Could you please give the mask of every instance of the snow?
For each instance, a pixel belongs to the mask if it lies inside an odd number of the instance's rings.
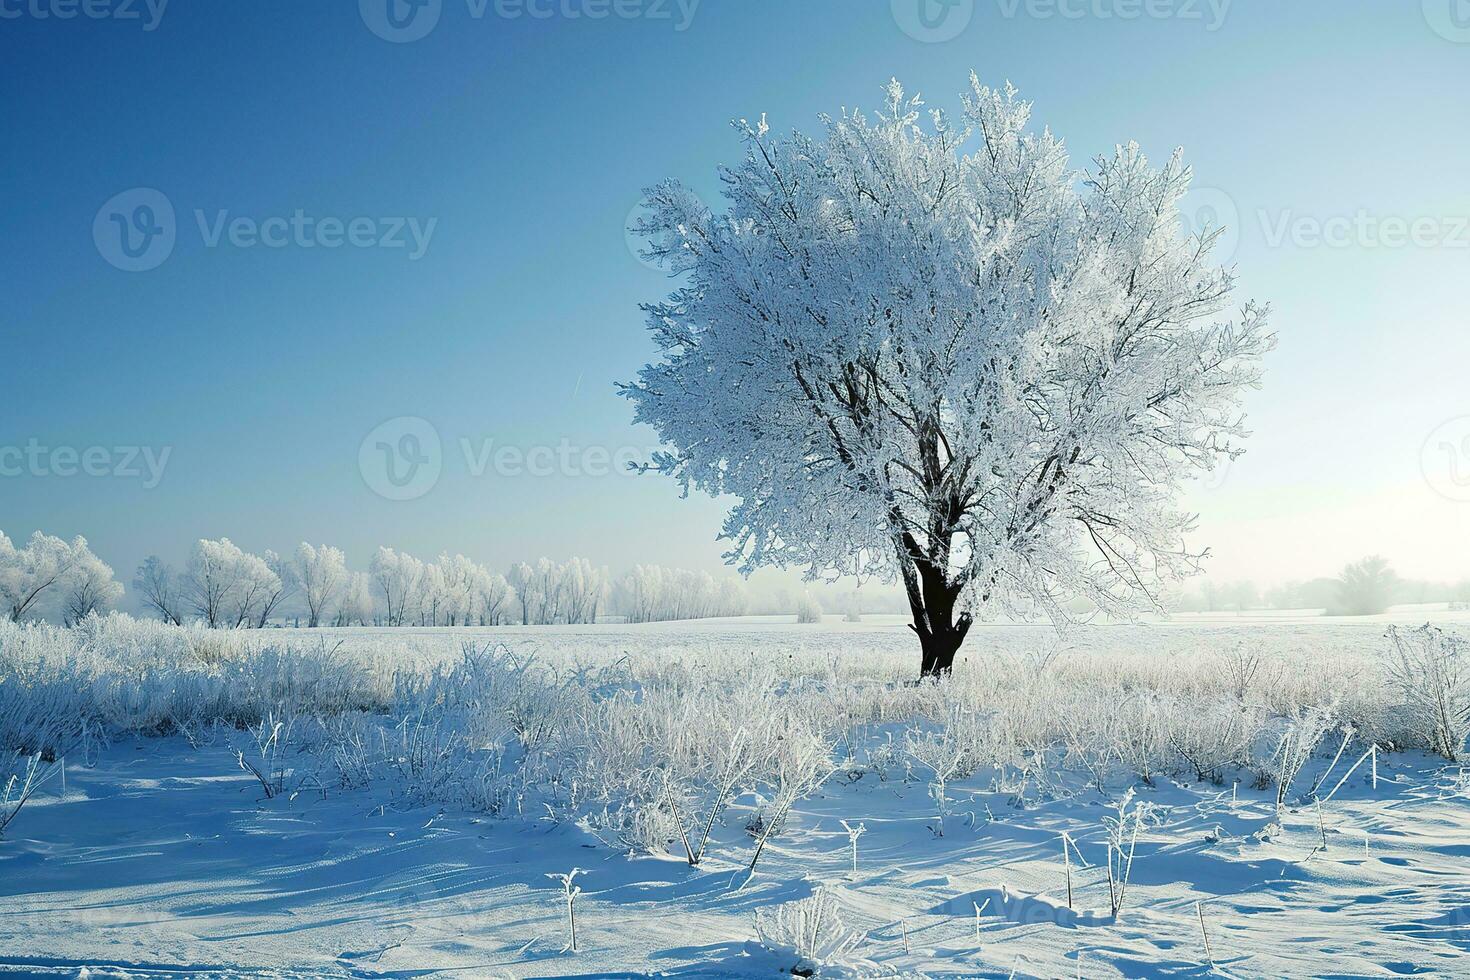
[[[1470,785],[1416,758],[1383,765],[1377,794],[1360,785],[1327,808],[1328,849],[1321,853],[1315,811],[1289,812],[1281,833],[1263,844],[1250,837],[1271,821],[1269,794],[1244,792],[1234,806],[1227,790],[1164,786],[1147,794],[1165,814],[1140,843],[1130,905],[1115,923],[1108,918],[1096,799],[1018,810],[976,778],[952,789],[967,820],[937,839],[897,788],[863,780],[798,806],[795,830],[777,842],[754,880],[728,863],[705,869],[611,852],[571,827],[500,821],[430,808],[380,809],[367,794],[337,793],[265,801],[225,750],[165,739],[113,745],[98,767],[69,769],[65,797],[44,797],[0,852],[0,965],[73,976],[83,966],[112,967],[132,976],[268,968],[344,976],[452,968],[486,976],[605,975],[612,972],[755,976],[761,958],[750,956],[754,910],[807,896],[820,881],[835,893],[849,923],[869,935],[861,954],[890,974],[1067,976],[1128,977],[1204,972],[1193,902],[1202,901],[1220,970],[1239,976],[1367,976],[1451,972],[1469,947]],[[559,889],[544,873],[588,868],[579,905],[580,954],[565,954]],[[1077,912],[1067,910],[1058,841],[1065,829],[1095,867],[1075,868]],[[843,818],[865,821],[858,875],[850,874]],[[989,900],[978,943],[973,940],[973,905]],[[907,920],[911,954],[902,953],[899,920]]]
[[[1470,776],[1420,752],[1379,753],[1375,788],[1369,766],[1360,767],[1321,811],[1298,796],[1331,764],[1335,738],[1314,756],[1279,817],[1273,787],[1114,778],[1106,798],[1069,772],[1050,795],[1017,790],[1013,776],[988,765],[945,785],[949,810],[939,837],[925,773],[842,764],[814,795],[800,800],[750,876],[752,796],[740,796],[723,812],[704,865],[610,847],[583,827],[537,815],[499,817],[448,804],[415,805],[379,784],[350,789],[326,779],[270,800],[239,766],[228,738],[122,735],[45,786],[0,841],[0,975],[121,977],[352,976],[778,976],[787,960],[757,943],[755,914],[826,890],[863,943],[823,976],[1210,976],[1200,932],[1199,902],[1219,975],[1241,977],[1455,975],[1470,949]],[[821,626],[732,622],[624,628],[560,627],[502,630],[315,631],[359,644],[452,653],[468,631],[495,635],[570,661],[684,653],[703,660],[761,649],[775,656],[832,649],[865,658],[884,648],[907,664],[916,654],[897,627],[829,622]],[[1226,647],[1244,637],[1300,650],[1376,649],[1381,627],[1301,626],[1103,630],[1094,647],[1146,651]],[[1152,813],[1140,834],[1125,906],[1116,919],[1109,912],[1103,817],[1129,785]],[[989,626],[971,636],[970,669],[1040,631]],[[546,876],[583,868],[576,907],[579,953],[567,952],[562,887]],[[1073,839],[1073,908],[1068,909],[1061,834]],[[845,822],[864,825],[854,874]],[[1358,756],[1350,750],[1323,783],[1330,789]],[[976,939],[975,905],[984,906]]]

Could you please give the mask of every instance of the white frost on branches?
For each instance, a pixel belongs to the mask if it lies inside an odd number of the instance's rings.
[[[345,556],[341,550],[328,545],[315,546],[303,541],[296,550],[293,562],[295,575],[299,582],[308,615],[308,627],[317,627],[339,603],[339,595],[349,582]]]
[[[992,91],[973,77],[960,123],[889,84],[885,109],[871,118],[854,110],[826,120],[824,135],[780,138],[741,122],[745,159],[722,173],[728,209],[717,215],[678,182],[655,186],[636,229],[648,240],[648,253],[685,279],[666,301],[644,307],[661,356],[625,391],[671,449],[652,462],[690,488],[739,498],[723,529],[734,545],[728,557],[747,572],[763,564],[804,566],[811,575],[901,575],[918,621],[926,608],[1041,610],[1063,619],[1062,599],[1078,594],[1108,612],[1126,614],[1154,604],[1161,583],[1199,567],[1182,541],[1193,520],[1174,504],[1184,478],[1241,452],[1240,395],[1260,382],[1262,357],[1273,345],[1265,307],[1249,303],[1230,315],[1235,275],[1209,261],[1219,230],[1191,238],[1181,228],[1179,206],[1192,178],[1178,151],[1156,167],[1130,142],[1078,173],[1054,134],[1027,128],[1031,109],[1011,87]]]
[[[95,612],[99,613],[111,608],[122,593],[122,587],[113,581],[113,570],[92,553],[85,538],[77,537],[70,541],[38,531],[19,549],[0,531],[0,617],[17,622],[56,611],[70,625]]]

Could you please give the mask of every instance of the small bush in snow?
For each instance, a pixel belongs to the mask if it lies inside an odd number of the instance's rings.
[[[805,593],[798,601],[796,613],[796,621],[800,624],[816,624],[822,621],[823,611],[816,599],[809,593]]]
[[[1404,702],[1402,723],[1423,746],[1453,762],[1462,760],[1466,739],[1470,734],[1470,657],[1462,640],[1427,625],[1413,630],[1390,629],[1387,633],[1395,649],[1387,664],[1389,682]]]
[[[842,921],[837,903],[827,891],[820,889],[808,898],[779,906],[772,910],[759,910],[756,916],[756,931],[760,943],[781,958],[783,967],[794,976],[818,976],[824,967],[840,965],[856,950],[863,940],[861,934],[849,930]]]

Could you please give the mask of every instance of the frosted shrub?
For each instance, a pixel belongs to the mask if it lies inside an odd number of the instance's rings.
[[[1067,765],[1086,773],[1091,784],[1101,793],[1107,793],[1107,780],[1119,753],[1121,742],[1120,728],[1123,723],[1123,710],[1130,708],[1126,701],[1120,708],[1116,699],[1102,693],[1090,693],[1080,698],[1074,696],[1069,711],[1061,711],[1059,722],[1064,734]]]
[[[1124,905],[1136,851],[1137,839],[1145,821],[1151,814],[1151,804],[1134,801],[1134,790],[1130,789],[1113,806],[1114,815],[1102,819],[1107,833],[1107,878],[1109,890],[1111,915],[1118,917]]]
[[[1427,625],[1413,630],[1390,629],[1387,633],[1394,649],[1386,664],[1388,681],[1402,702],[1401,724],[1411,736],[1413,742],[1454,762],[1461,761],[1470,727],[1470,656],[1463,641]]]
[[[1280,721],[1274,731],[1263,734],[1258,751],[1268,745],[1272,747],[1268,756],[1257,756],[1252,766],[1256,769],[1258,785],[1264,787],[1274,782],[1276,788],[1275,803],[1278,814],[1285,805],[1292,785],[1334,724],[1331,712],[1325,709],[1307,709],[1295,710],[1290,717]]]
[[[39,753],[28,756],[20,752],[0,754],[0,838],[4,837],[7,828],[15,819],[36,791],[53,776],[57,774],[64,763],[59,760],[48,761]]]
[[[1118,756],[1121,763],[1146,784],[1153,785],[1155,777],[1162,771],[1172,771],[1174,767],[1169,735],[1176,719],[1160,696],[1152,692],[1139,692],[1117,707],[1119,722],[1117,733]]]
[[[297,648],[239,639],[241,632],[148,624],[117,614],[89,618],[76,629],[0,623],[0,676],[13,686],[0,692],[0,737],[4,736],[7,715],[13,720],[24,709],[33,728],[37,717],[47,715],[65,719],[65,725],[54,726],[63,740],[86,724],[96,731],[159,734],[177,730],[198,731],[220,721],[239,727],[253,726],[273,710],[323,717],[353,710],[381,710],[392,687],[379,674],[316,641]]]
[[[778,743],[773,754],[775,773],[769,778],[770,797],[758,816],[757,842],[749,867],[752,875],[768,841],[784,829],[787,816],[795,803],[811,795],[834,772],[831,763],[832,747],[811,736],[804,738],[788,738]]]
[[[1250,695],[1263,667],[1263,660],[1260,654],[1253,650],[1248,650],[1242,645],[1237,645],[1235,649],[1224,656],[1223,669],[1228,687],[1237,702],[1244,704]]]
[[[685,831],[683,817],[676,807],[674,815],[678,823],[688,862],[692,866],[697,866],[701,863],[710,839],[714,824],[721,812],[747,778],[754,762],[748,749],[749,742],[744,728],[737,731],[728,747],[725,759],[715,775],[701,830],[699,823],[694,826],[699,835],[694,840],[698,843],[692,843],[690,835]]]
[[[385,779],[394,794],[415,803],[438,801],[471,805],[501,813],[524,795],[526,780],[539,771],[540,750],[549,737],[552,717],[564,701],[563,691],[528,659],[515,658],[502,646],[463,646],[459,660],[424,673],[399,673],[395,678],[391,709],[385,723],[365,731],[349,725],[335,728],[333,748],[343,780],[360,783],[375,778]],[[512,774],[519,772],[523,780],[517,789]]]
[[[1085,782],[1116,793],[1122,781],[1165,775],[1219,781],[1244,766],[1284,802],[1290,794],[1331,790],[1346,768],[1327,769],[1310,789],[1298,775],[1315,754],[1357,759],[1349,740],[1417,746],[1463,758],[1468,702],[1463,640],[1425,630],[1395,633],[1390,664],[1365,647],[1361,630],[1263,631],[1250,634],[1248,652],[1228,653],[1232,632],[1111,628],[1089,633],[1064,655],[1023,629],[988,634],[995,655],[960,665],[945,682],[908,686],[909,658],[882,632],[801,630],[713,633],[707,643],[682,634],[635,630],[606,635],[508,630],[516,649],[455,633],[389,634],[354,629],[210,631],[110,616],[87,619],[75,629],[0,622],[0,760],[81,756],[98,740],[123,734],[184,735],[194,743],[236,744],[273,791],[301,785],[281,763],[322,781],[417,805],[435,801],[504,816],[576,822],[614,847],[677,855],[697,867],[728,842],[720,828],[748,821],[753,840],[739,840],[742,861],[753,866],[801,800],[816,792],[839,761],[848,779],[905,777],[907,804],[940,831],[960,781],[977,777],[1020,805],[1073,792]]]
[[[1265,720],[1260,710],[1244,706],[1220,703],[1203,705],[1174,700],[1169,711],[1168,737],[1173,751],[1187,768],[1187,774],[1200,781],[1219,782],[1225,770],[1232,765],[1238,765],[1247,760],[1250,746],[1264,726]]]
[[[816,624],[822,621],[823,611],[817,600],[809,593],[805,593],[798,601],[796,612],[796,621],[800,624]]]
[[[285,794],[287,778],[292,773],[286,762],[287,750],[295,720],[291,718],[284,719],[271,715],[252,728],[236,741],[235,754],[240,769],[253,775],[262,788],[265,798],[272,799]]]
[[[943,837],[945,832],[945,818],[953,812],[947,789],[950,781],[961,778],[973,771],[973,767],[967,768],[968,757],[964,746],[947,731],[934,732],[911,729],[904,735],[905,748],[909,756],[920,768],[920,773],[927,783],[929,796],[936,818],[929,828],[936,837]]]
[[[782,969],[793,975],[810,977],[819,975],[824,967],[842,965],[863,942],[862,935],[847,928],[842,921],[837,901],[824,889],[818,889],[812,896],[768,910],[757,910],[755,927],[759,943],[780,957]]]

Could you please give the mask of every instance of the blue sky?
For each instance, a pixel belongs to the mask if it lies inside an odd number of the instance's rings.
[[[989,84],[1013,81],[1081,162],[1131,138],[1157,158],[1183,144],[1207,206],[1232,217],[1242,296],[1273,301],[1281,344],[1249,413],[1257,434],[1248,457],[1190,498],[1219,576],[1267,582],[1327,572],[1369,550],[1387,553],[1406,574],[1469,577],[1470,475],[1470,403],[1470,231],[1458,225],[1470,214],[1470,9],[1460,0],[1216,0],[959,0],[929,9],[942,41],[917,40],[916,0],[444,0],[426,37],[398,44],[369,29],[388,1],[211,3],[92,0],[94,15],[63,19],[68,0],[0,0],[5,235],[1,237],[0,530],[85,535],[124,579],[148,552],[179,560],[195,537],[227,535],[249,550],[286,549],[305,537],[341,545],[359,567],[379,543],[431,556],[447,548],[500,565],[536,555],[582,555],[617,568],[637,561],[717,568],[720,503],[681,499],[669,482],[601,473],[605,454],[648,447],[614,388],[652,354],[636,304],[658,298],[670,283],[634,257],[623,230],[646,185],[675,175],[716,199],[715,167],[739,152],[729,120],[767,113],[774,128],[815,128],[818,112],[878,104],[889,76],[951,108],[972,67]],[[402,415],[426,420],[440,439],[442,466],[433,488],[411,500],[385,500],[364,477],[359,450],[374,427]],[[175,211],[173,250],[154,269],[127,272],[108,261],[111,214],[135,218],[139,187],[158,191]],[[117,447],[170,453],[158,484],[129,472]],[[475,469],[487,447],[559,453],[544,477],[536,458]],[[58,448],[107,450],[106,476],[73,475]],[[299,212],[313,233],[272,248],[251,238],[252,226],[272,236]],[[353,218],[361,240],[405,246],[302,245],[345,236]],[[1395,223],[1417,223],[1419,243],[1394,244]]]

